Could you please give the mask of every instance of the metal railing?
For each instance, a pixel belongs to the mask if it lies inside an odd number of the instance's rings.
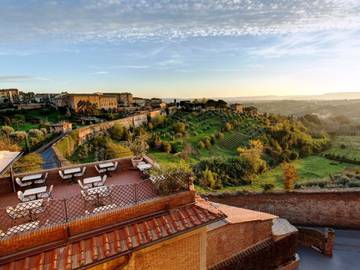
[[[87,216],[96,214],[118,208],[121,208],[133,205],[149,200],[158,196],[158,193],[151,180],[144,180],[143,182],[135,184],[103,186],[99,193],[93,194],[82,193],[74,196],[62,199],[53,199],[49,198],[26,202],[0,209],[0,239],[7,238],[17,234],[34,230],[44,227],[64,223]]]

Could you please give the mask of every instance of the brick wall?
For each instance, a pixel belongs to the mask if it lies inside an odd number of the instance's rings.
[[[258,221],[234,224],[228,224],[208,232],[207,241],[207,268],[211,267],[227,259],[232,257],[248,247],[265,240],[271,238],[271,233],[272,219],[267,221]]]
[[[227,194],[208,196],[210,200],[221,203],[270,213],[285,218],[290,222],[294,224],[324,226],[329,226],[358,229],[360,228],[360,189],[343,189],[345,190],[327,191],[312,191],[267,193],[251,194],[247,193]]]
[[[149,247],[134,253],[131,257],[129,264],[124,270],[139,270],[137,269],[147,270],[206,270],[205,261],[201,260],[201,257],[206,255],[206,250],[201,248],[201,239],[206,237],[206,227],[202,228],[158,244]]]

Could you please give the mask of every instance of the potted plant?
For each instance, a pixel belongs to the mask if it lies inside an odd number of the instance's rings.
[[[130,144],[130,148],[134,155],[131,160],[132,161],[132,165],[136,168],[139,163],[143,161],[143,157],[149,147],[147,143],[144,138],[138,137],[139,138],[135,138]]]

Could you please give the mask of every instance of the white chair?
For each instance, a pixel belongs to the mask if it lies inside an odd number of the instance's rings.
[[[39,207],[32,209],[32,213],[35,214],[41,214],[45,212],[49,203],[50,203],[50,197],[48,197],[48,199]]]
[[[33,182],[36,184],[44,184],[47,178],[48,174],[47,172],[42,179],[36,180]]]
[[[15,220],[21,218],[27,217],[29,215],[29,211],[25,209],[16,211],[13,207],[9,206],[10,207],[6,207],[6,212],[11,219]]]
[[[28,196],[24,196],[24,193],[22,191],[18,191],[17,194],[18,197],[20,201],[24,202],[28,202],[36,199],[36,196],[34,195]]]
[[[91,194],[91,195],[86,192],[85,190],[82,190],[80,191],[83,198],[86,204],[88,202],[92,202],[96,200],[97,200],[97,198],[95,194]]]
[[[48,198],[52,198],[52,194],[54,186],[52,185],[48,188],[50,189],[46,192],[39,194],[38,197],[43,199]]]
[[[85,184],[80,180],[77,181],[79,185],[82,190],[85,190],[92,187],[90,184]]]
[[[59,173],[60,177],[64,180],[71,179],[72,177],[72,175],[64,175],[62,171],[59,171]]]
[[[102,178],[102,180],[98,182],[95,182],[94,185],[96,187],[104,186],[105,183],[107,179],[107,175],[104,175]]]
[[[107,169],[110,171],[115,171],[118,167],[118,162],[115,162],[113,167]]]
[[[102,174],[106,172],[107,170],[106,169],[102,169],[100,168],[96,165],[95,164],[95,168],[99,174]]]
[[[23,182],[20,180],[21,179],[17,177],[15,180],[18,186],[19,185],[21,187],[26,187],[31,185],[32,183],[31,181],[25,182]]]
[[[83,167],[81,172],[74,174],[75,177],[80,177],[84,175],[86,170],[86,167]]]

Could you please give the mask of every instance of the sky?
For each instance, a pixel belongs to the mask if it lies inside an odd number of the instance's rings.
[[[0,88],[18,88],[24,91],[49,92],[114,92],[129,91],[138,96],[149,97],[224,97],[286,95],[315,95],[332,92],[360,92],[360,0],[178,0],[0,0]]]

